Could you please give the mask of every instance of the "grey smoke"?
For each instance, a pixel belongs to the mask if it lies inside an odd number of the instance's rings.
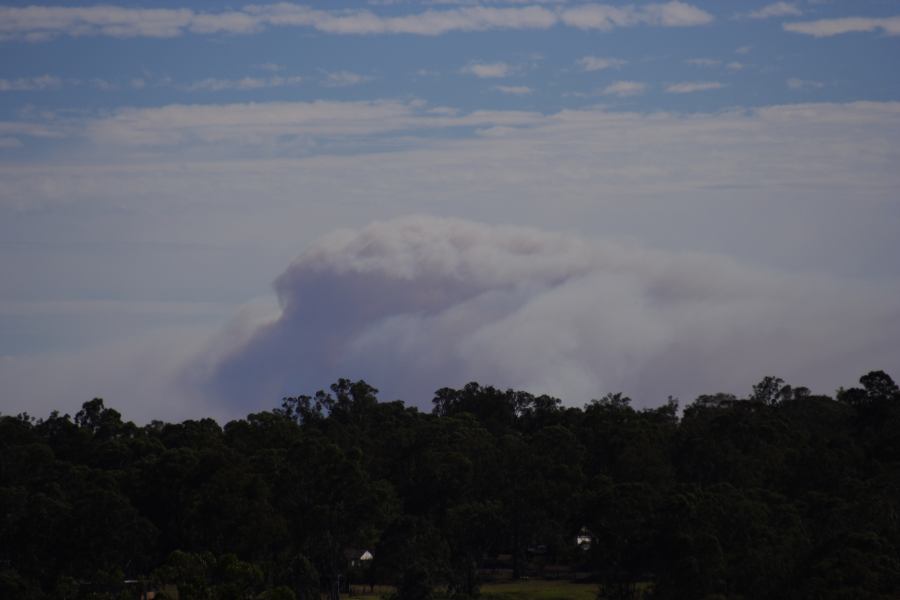
[[[245,410],[274,407],[282,396],[310,393],[342,377],[363,378],[382,390],[381,399],[399,399],[426,408],[437,387],[462,385],[470,381],[557,395],[574,406],[616,390],[630,394],[639,406],[658,405],[671,393],[689,401],[697,394],[718,391],[743,392],[768,373],[827,394],[871,369],[890,369],[900,363],[900,306],[897,287],[817,276],[777,273],[718,256],[667,252],[613,240],[593,240],[527,228],[488,225],[453,219],[406,217],[326,235],[308,249],[274,282],[282,314],[246,335],[222,338],[213,358],[194,365],[193,373],[210,396]]]

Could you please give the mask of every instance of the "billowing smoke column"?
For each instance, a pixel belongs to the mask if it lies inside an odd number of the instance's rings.
[[[743,390],[770,373],[826,393],[870,370],[899,364],[900,305],[896,290],[800,275],[765,272],[721,257],[669,253],[616,242],[601,242],[525,228],[492,226],[452,219],[407,217],[328,235],[309,248],[274,283],[283,310],[279,318],[220,350],[203,377],[207,392],[237,409],[252,410],[276,406],[282,396],[314,392],[340,377],[363,378],[382,390],[381,399],[397,399],[428,408],[434,389],[472,381],[556,395],[576,406],[611,391],[625,391],[640,405],[657,405],[670,394],[689,400],[698,393]]]

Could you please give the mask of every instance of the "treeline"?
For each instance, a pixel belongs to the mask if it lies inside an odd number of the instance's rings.
[[[339,380],[328,392],[285,399],[281,407],[221,425],[211,419],[137,426],[98,399],[87,402],[74,418],[56,413],[38,420],[26,415],[0,417],[0,599],[135,598],[135,584],[123,589],[123,580],[176,585],[181,599],[317,599],[352,582],[393,584],[400,599],[476,597],[487,568],[509,568],[514,577],[539,575],[541,569],[585,574],[595,581],[601,598],[897,598],[900,582],[900,391],[888,375],[878,370],[860,378],[860,387],[839,390],[834,399],[768,377],[745,398],[724,394],[701,396],[681,410],[673,399],[660,408],[637,410],[618,393],[577,408],[564,407],[557,398],[472,384],[436,392],[431,415],[397,402],[378,402],[377,391],[362,381]],[[375,560],[355,562],[365,549]]]

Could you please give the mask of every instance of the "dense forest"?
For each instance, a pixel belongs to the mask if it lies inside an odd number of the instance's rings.
[[[599,598],[897,598],[900,581],[900,390],[886,373],[875,370],[830,398],[767,376],[743,399],[729,394],[703,395],[680,409],[675,399],[658,408],[638,410],[622,394],[610,394],[581,408],[566,407],[556,398],[474,384],[435,392],[431,414],[394,402],[379,402],[376,390],[362,381],[339,380],[326,392],[284,399],[280,407],[222,425],[211,419],[137,426],[98,398],[86,403],[74,417],[54,413],[40,420],[25,414],[0,417],[0,597],[21,599],[136,598],[135,585],[177,591],[179,599],[316,599],[335,594],[348,583],[392,585],[397,599],[475,598],[483,581],[502,572],[511,577],[582,577],[594,584]],[[362,551],[374,558],[359,562]]]

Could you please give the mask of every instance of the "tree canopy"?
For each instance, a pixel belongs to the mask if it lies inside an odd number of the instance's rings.
[[[727,394],[702,395],[681,410],[674,398],[658,408],[637,410],[624,394],[607,394],[581,408],[566,407],[556,398],[470,383],[461,389],[439,388],[430,414],[397,402],[378,402],[377,390],[363,381],[339,380],[327,391],[284,399],[279,407],[221,425],[212,419],[136,425],[98,398],[86,402],[76,415],[0,416],[0,598],[129,598],[126,579],[176,587],[182,600],[216,598],[309,599],[336,594],[348,584],[390,583],[399,598],[475,597],[487,572],[508,569],[514,578],[561,572],[594,580],[600,598],[894,598],[900,585],[900,391],[888,374],[874,370],[831,399],[767,376],[743,398]],[[362,565],[351,556],[367,548],[375,558]]]

